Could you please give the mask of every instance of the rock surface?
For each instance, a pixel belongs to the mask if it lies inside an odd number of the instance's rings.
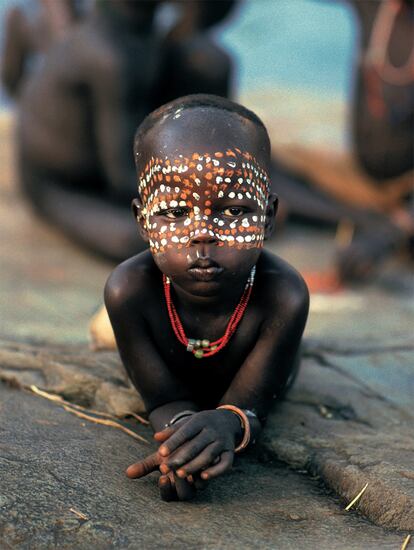
[[[131,482],[122,474],[126,466],[149,451],[147,447],[115,429],[86,422],[38,396],[0,384],[0,548],[163,548],[228,548],[237,545],[243,548],[365,549],[400,548],[407,531],[413,531],[413,496],[414,480],[412,388],[414,372],[412,333],[413,289],[412,276],[396,278],[392,266],[370,288],[345,290],[334,295],[313,294],[302,370],[289,399],[273,412],[257,452],[242,458],[229,476],[214,483],[191,504],[166,504],[159,501],[154,478]],[[93,353],[87,346],[88,321],[101,303],[103,286],[112,265],[89,256],[34,218],[15,190],[9,139],[2,139],[0,185],[0,380],[26,386],[34,384],[82,405],[120,415],[129,410],[142,411],[142,403],[127,383],[116,353]],[[268,246],[302,271],[324,269],[333,257],[333,236],[317,230],[288,229]],[[343,508],[368,481],[367,491],[348,514]],[[0,138],[10,133],[10,121],[0,118]],[[149,438],[148,430],[134,424],[133,429]],[[70,507],[87,516],[86,520],[70,511]],[[372,523],[399,530],[391,532]]]
[[[277,458],[295,468],[306,469],[311,475],[319,475],[326,485],[348,502],[368,483],[367,489],[358,502],[358,509],[373,522],[391,528],[414,531],[414,412],[412,405],[414,390],[413,361],[414,346],[397,352],[382,350],[365,354],[361,351],[351,356],[317,353],[313,359],[305,359],[296,384],[287,398],[269,418],[262,444]]]
[[[53,346],[35,345],[0,341],[0,380],[19,386],[27,388],[34,385],[46,391],[54,393],[75,404],[109,413],[121,417],[133,412],[142,414],[145,410],[143,402],[136,390],[132,387],[116,352],[91,352],[86,345],[69,346],[57,345]]]
[[[112,548],[223,548],[264,549],[279,548],[313,550],[317,548],[359,550],[395,549],[400,547],[404,535],[384,531],[343,510],[336,499],[328,494],[317,479],[293,472],[268,458],[261,462],[254,458],[243,457],[228,476],[214,482],[191,503],[164,503],[159,500],[155,479],[150,477],[134,482],[127,479],[124,473],[126,466],[144,456],[150,450],[147,445],[138,443],[116,430],[84,422],[70,415],[54,404],[40,398],[0,384],[0,397],[2,422],[0,445],[0,547],[7,548],[107,549]]]
[[[368,488],[357,504],[358,510],[373,522],[386,527],[401,530],[414,530],[414,440],[413,436],[414,414],[410,406],[414,388],[414,381],[411,375],[414,346],[397,351],[364,352],[360,349],[350,356],[332,352],[324,353],[308,344],[305,351],[301,372],[292,391],[270,416],[256,453],[266,451],[269,458],[318,477],[347,503],[368,483]],[[91,351],[86,348],[63,346],[39,346],[4,342],[0,347],[0,380],[28,388],[33,383],[76,404],[107,412],[121,417],[131,412],[144,413],[143,404],[136,391],[130,387],[116,353]]]

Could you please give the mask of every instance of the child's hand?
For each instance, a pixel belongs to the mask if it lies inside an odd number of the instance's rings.
[[[179,478],[167,467],[162,467],[165,459],[157,452],[150,455],[140,462],[130,465],[126,472],[127,476],[132,479],[143,477],[159,469],[169,472],[165,474],[161,473],[158,482],[161,498],[166,501],[181,500],[189,500],[193,498],[198,488],[203,488],[204,482],[197,476],[190,476],[186,479]]]
[[[210,410],[196,413],[181,425],[173,426],[155,434],[154,438],[163,443],[160,447],[158,453],[162,459],[160,470],[164,475],[173,470],[179,478],[184,479],[201,471],[201,478],[206,480],[222,474],[231,468],[233,462],[236,439],[241,434],[241,427],[240,422],[236,415],[230,411],[224,410]]]

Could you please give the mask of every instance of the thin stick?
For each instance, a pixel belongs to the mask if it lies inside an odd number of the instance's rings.
[[[149,421],[145,419],[141,416],[136,413],[132,412],[131,412],[126,416],[131,416],[140,422],[145,425],[149,425],[150,423]]]
[[[407,547],[410,542],[411,538],[411,537],[410,533],[405,539],[402,545],[401,550],[406,550]]]
[[[97,424],[113,427],[119,429],[125,433],[138,440],[146,443],[150,443],[146,439],[125,427],[119,423],[112,420],[106,420],[93,417],[71,408],[71,406],[63,405],[64,410],[73,414],[79,417]]]
[[[68,510],[77,516],[81,519],[86,521],[87,520],[89,519],[86,515],[79,511],[72,507]]]
[[[356,496],[347,506],[344,511],[348,511],[362,496],[366,490],[368,486],[368,483],[366,483],[366,484],[362,489]]]
[[[45,398],[49,400],[61,403],[65,403],[65,400],[60,396],[55,394],[51,394],[47,392],[41,390],[34,385],[30,385],[29,388],[32,392]]]
[[[50,393],[43,390],[41,390],[34,385],[30,385],[30,390],[34,393],[52,401],[57,402],[61,404],[65,404],[72,408],[82,411],[88,412],[94,414],[107,418],[114,420],[118,420],[118,417],[105,412],[87,408],[74,403],[72,403],[64,399],[59,395]],[[139,415],[130,411],[126,416],[133,416],[137,420],[143,424],[148,426],[149,422]]]

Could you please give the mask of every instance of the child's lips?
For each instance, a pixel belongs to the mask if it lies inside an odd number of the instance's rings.
[[[211,281],[218,277],[223,271],[223,268],[216,265],[205,266],[207,267],[196,266],[192,267],[188,270],[191,276],[196,280],[206,282]]]

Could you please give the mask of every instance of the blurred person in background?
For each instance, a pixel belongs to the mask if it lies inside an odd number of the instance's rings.
[[[25,81],[41,62],[49,47],[63,39],[70,28],[81,16],[83,6],[79,0],[38,0],[24,6],[17,5],[12,7],[7,13],[4,28],[5,39],[3,46],[1,70],[1,80],[5,89],[10,96],[17,99]]]
[[[43,62],[25,78],[19,79],[19,93],[17,139],[17,160],[22,189],[37,213],[71,238],[95,252],[116,261],[123,260],[146,247],[138,238],[130,207],[131,201],[136,195],[136,181],[132,151],[135,128],[151,110],[174,97],[199,92],[228,95],[231,75],[231,59],[208,35],[209,28],[225,17],[236,2],[232,0],[201,1],[171,4],[175,11],[175,19],[166,33],[157,29],[156,14],[163,0],[98,0],[93,8],[85,11],[80,22],[70,21],[59,39],[49,43]],[[11,62],[6,57],[11,47],[5,49],[4,67]],[[68,1],[65,6],[74,6]]]
[[[361,280],[369,277],[384,260],[404,249],[413,254],[414,222],[413,200],[414,180],[413,132],[414,128],[414,6],[412,0],[357,0],[351,2],[358,19],[360,31],[360,45],[356,63],[356,82],[351,110],[352,142],[352,155],[347,158],[299,147],[287,147],[276,154],[285,170],[275,171],[274,184],[290,213],[314,221],[338,225],[338,274],[343,279]]]

